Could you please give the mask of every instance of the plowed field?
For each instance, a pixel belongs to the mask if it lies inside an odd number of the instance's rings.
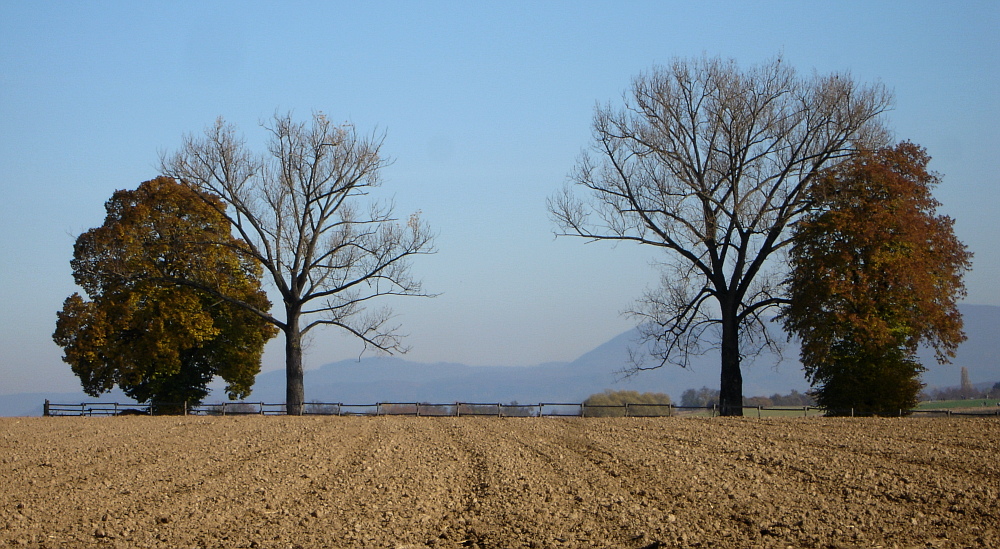
[[[1000,421],[988,419],[754,419],[413,418],[256,417],[0,418],[0,546],[55,547],[357,547],[418,548],[713,547],[1000,547]]]

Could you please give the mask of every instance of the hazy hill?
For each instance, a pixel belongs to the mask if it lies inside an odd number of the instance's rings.
[[[306,396],[308,401],[359,403],[372,403],[382,401],[413,402],[516,402],[526,403],[549,402],[580,402],[591,394],[608,389],[665,392],[677,399],[686,388],[718,385],[718,366],[712,356],[700,357],[691,369],[664,368],[624,379],[617,373],[627,364],[627,350],[637,334],[629,330],[571,362],[547,364],[529,367],[477,367],[450,363],[427,364],[411,362],[396,357],[375,357],[331,363],[305,373]],[[769,394],[807,388],[794,361],[787,361],[777,369],[764,364],[774,364],[773,356],[764,358],[745,375],[748,394]],[[259,376],[251,400],[284,401],[284,372],[276,371]]]
[[[607,389],[664,392],[678,400],[685,389],[718,386],[719,368],[717,352],[697,357],[690,368],[665,367],[622,380],[617,373],[627,364],[629,346],[633,346],[636,333],[633,329],[608,341],[570,362],[546,364],[528,367],[479,367],[450,363],[416,363],[393,357],[374,357],[330,363],[304,373],[307,401],[355,403],[398,402],[554,402],[579,402],[591,394]],[[932,353],[924,352],[920,355],[928,369],[923,378],[929,388],[960,385],[960,367],[967,367],[973,384],[1000,382],[1000,306],[962,305],[968,339],[961,347],[953,364],[944,366],[934,363]],[[808,389],[797,360],[798,348],[791,343],[785,351],[783,363],[770,353],[759,357],[744,370],[744,395],[749,396],[785,393],[793,389],[803,392]],[[98,400],[80,393],[45,394],[44,393],[0,395],[0,415],[40,415],[44,398],[57,402],[81,402]],[[258,376],[250,401],[284,402],[284,371],[272,371]],[[99,399],[108,402],[128,402],[122,393],[118,390]],[[207,402],[223,400],[222,391],[216,391]]]
[[[525,367],[475,367],[452,363],[423,364],[392,357],[375,357],[331,363],[305,373],[307,400],[354,403],[388,401],[452,402],[465,401],[533,403],[543,401],[579,402],[591,394],[607,389],[665,392],[678,401],[683,390],[705,386],[716,388],[719,382],[718,354],[710,353],[695,359],[691,368],[666,367],[641,373],[628,379],[621,379],[618,373],[628,362],[628,347],[635,346],[636,330],[629,330],[571,362]],[[952,365],[938,365],[930,352],[921,352],[922,362],[928,369],[923,378],[929,388],[959,385],[961,366],[967,367],[974,383],[992,383],[1000,380],[1000,307],[962,305],[968,339],[961,347]],[[786,393],[793,389],[803,392],[808,389],[798,361],[798,347],[791,342],[785,350],[783,361],[768,353],[758,357],[744,370],[744,394],[748,396]],[[259,376],[252,400],[284,401],[284,372],[277,371]]]

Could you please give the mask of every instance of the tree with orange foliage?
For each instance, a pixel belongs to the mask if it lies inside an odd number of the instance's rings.
[[[85,232],[77,239],[71,264],[75,281],[84,289],[90,301],[75,293],[64,302],[53,338],[65,351],[64,359],[80,378],[85,392],[95,397],[117,385],[129,396],[141,402],[198,403],[207,395],[207,386],[216,374],[226,381],[230,399],[248,396],[259,368],[264,345],[277,331],[257,315],[212,294],[178,281],[193,279],[223,295],[266,311],[271,306],[260,285],[261,269],[240,251],[245,244],[231,236],[229,222],[217,211],[218,197],[202,196],[169,178],[161,177],[142,183],[136,191],[118,190],[106,204],[107,216],[103,225]]]
[[[935,213],[939,203],[930,194],[941,178],[926,169],[930,158],[923,148],[906,141],[893,148],[864,152],[826,171],[811,189],[812,211],[796,225],[790,252],[789,303],[781,315],[787,332],[801,340],[801,359],[819,405],[832,414],[895,415],[914,407],[922,384],[918,378],[924,368],[915,357],[919,344],[932,346],[940,363],[947,363],[965,337],[956,301],[965,295],[963,275],[971,266],[972,255],[953,233],[953,219]]]

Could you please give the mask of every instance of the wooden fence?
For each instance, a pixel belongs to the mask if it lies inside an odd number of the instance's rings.
[[[531,404],[475,403],[390,403],[356,404],[310,402],[303,405],[303,415],[358,416],[466,417],[473,416],[516,417],[712,417],[720,415],[717,406],[696,407],[664,404],[627,403],[619,405],[588,405],[584,403],[545,403]],[[111,416],[134,415],[207,415],[218,416],[249,415],[287,415],[285,403],[245,402],[225,402],[212,404],[164,403],[129,404],[94,402],[74,404],[53,403],[45,399],[43,416]],[[742,406],[745,417],[800,417],[823,416],[827,410],[813,406],[787,407]],[[918,415],[936,417],[969,416],[974,417],[1000,416],[998,410],[967,412],[949,410],[900,410],[899,416]],[[842,415],[848,415],[848,410],[842,410]]]

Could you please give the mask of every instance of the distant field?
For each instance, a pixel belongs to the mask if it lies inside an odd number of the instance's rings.
[[[917,406],[916,410],[927,410],[967,408],[984,408],[982,407],[994,408],[1000,405],[1000,399],[963,399],[961,400],[935,401],[930,401],[922,402]]]

